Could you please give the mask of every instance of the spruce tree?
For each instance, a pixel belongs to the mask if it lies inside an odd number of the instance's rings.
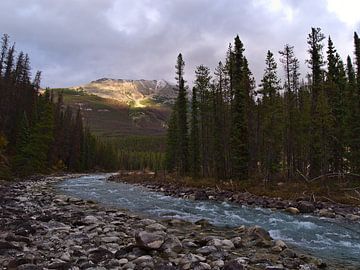
[[[213,167],[212,156],[212,133],[211,135],[213,117],[212,110],[213,103],[210,82],[211,82],[210,69],[203,65],[201,65],[196,68],[195,75],[196,75],[195,82],[195,86],[198,94],[199,104],[200,138],[200,156],[201,162],[202,176],[209,177],[211,173]]]
[[[189,170],[189,160],[188,137],[188,133],[187,110],[187,93],[185,85],[185,81],[183,77],[184,73],[184,68],[185,64],[182,57],[182,54],[180,53],[177,58],[176,71],[176,77],[178,89],[177,106],[178,135],[177,144],[178,142],[178,152],[179,156],[178,163],[178,168],[180,175],[185,175]]]
[[[312,81],[311,90],[311,119],[310,132],[312,135],[312,141],[310,145],[309,162],[310,160],[310,177],[315,177],[320,175],[323,171],[322,165],[322,161],[324,157],[323,153],[325,149],[322,149],[323,130],[321,124],[319,109],[319,97],[321,93],[322,89],[323,73],[322,69],[323,63],[322,50],[323,46],[322,42],[325,37],[321,32],[321,28],[312,28],[311,32],[308,36],[308,42],[309,48],[310,58],[308,62],[312,71],[311,77]]]
[[[220,61],[215,70],[214,94],[213,103],[213,112],[214,126],[213,130],[214,144],[214,156],[215,176],[220,179],[223,179],[227,177],[226,164],[226,142],[228,139],[226,132],[226,121],[225,123],[226,115],[225,113],[226,107],[224,100],[226,85],[226,69]]]
[[[262,103],[263,109],[263,114],[262,118],[263,122],[263,146],[262,163],[265,176],[267,180],[271,180],[276,172],[277,174],[280,170],[281,152],[281,146],[280,142],[282,137],[282,111],[279,94],[280,86],[280,81],[277,74],[277,65],[272,52],[268,51],[266,58],[266,66],[261,85],[261,90],[259,91],[263,97]]]
[[[298,150],[300,146],[298,139],[299,135],[299,106],[298,102],[299,80],[299,62],[294,53],[294,47],[287,44],[284,47],[283,51],[279,51],[280,57],[281,55],[280,61],[283,65],[285,75],[284,90],[284,107],[285,105],[284,114],[284,148],[286,164],[286,175],[288,180],[294,177],[297,167]]]
[[[245,180],[248,178],[249,160],[250,160],[249,153],[249,142],[248,125],[247,110],[248,94],[244,86],[244,58],[243,54],[244,50],[242,42],[240,40],[239,36],[236,36],[234,44],[233,59],[233,98],[231,106],[232,119],[231,128],[231,136],[230,140],[231,148],[231,174],[234,179]]]
[[[193,87],[191,105],[191,122],[190,145],[190,167],[191,175],[195,178],[199,177],[200,167],[200,149],[199,126],[199,113],[198,96],[196,87]]]
[[[4,34],[1,39],[1,44],[0,61],[0,78],[2,77],[3,73],[3,71],[5,63],[5,58],[8,50],[9,42],[9,36],[6,34]]]

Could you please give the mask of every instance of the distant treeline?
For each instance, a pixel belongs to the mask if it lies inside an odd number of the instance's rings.
[[[352,58],[348,56],[345,63],[338,54],[330,37],[327,41],[326,56],[322,55],[325,37],[319,28],[312,28],[307,40],[309,57],[307,63],[312,72],[305,79],[301,79],[299,70],[300,64],[294,53],[294,47],[286,44],[279,54],[283,79],[281,83],[277,65],[276,56],[269,50],[266,56],[264,74],[259,85],[256,85],[244,53],[244,47],[239,37],[235,38],[234,44],[229,46],[224,64],[220,61],[212,76],[209,67],[201,65],[195,70],[196,78],[192,91],[191,104],[189,109],[184,76],[184,63],[181,53],[178,57],[176,66],[178,97],[170,120],[167,139],[166,166],[169,171],[175,171],[182,175],[191,175],[195,177],[214,177],[222,179],[244,179],[254,178],[267,180],[276,179],[313,178],[331,173],[341,174],[360,173],[360,38],[354,32],[355,66],[353,66]]]
[[[8,178],[12,175],[22,176],[37,173],[46,173],[55,170],[83,171],[97,169],[113,170],[118,167],[116,152],[105,143],[100,141],[90,133],[88,129],[84,128],[80,109],[74,114],[70,108],[63,105],[62,94],[58,95],[56,101],[50,91],[46,90],[44,93],[40,93],[40,82],[41,72],[37,71],[32,81],[29,55],[21,52],[16,55],[15,46],[10,44],[9,35],[4,35],[1,40],[0,57],[0,178]]]

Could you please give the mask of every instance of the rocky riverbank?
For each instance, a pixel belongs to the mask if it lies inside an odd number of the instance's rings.
[[[287,200],[279,198],[273,198],[265,196],[259,196],[246,192],[236,192],[228,190],[222,190],[214,188],[203,188],[185,187],[175,182],[158,181],[153,175],[138,173],[141,174],[135,177],[133,176],[138,172],[126,172],[109,177],[110,181],[124,182],[134,184],[140,184],[154,191],[161,192],[170,196],[196,200],[211,200],[231,202],[241,205],[250,205],[286,211],[291,214],[300,214],[298,213],[311,214],[317,216],[329,218],[335,218],[340,221],[360,223],[360,208],[349,205],[341,204],[333,202],[315,201],[310,197],[300,197],[295,200]]]
[[[164,220],[154,220],[139,216],[120,209],[100,206],[96,202],[88,201],[57,194],[53,187],[54,182],[61,181],[62,177],[32,179],[16,183],[0,184],[0,264],[3,269],[125,269],[156,269],[160,270],[183,269],[221,269],[225,270],[242,269],[299,269],[306,270],[323,268],[332,269],[344,269],[340,266],[332,266],[310,256],[298,253],[279,240],[272,240],[268,232],[259,227],[240,227],[230,230],[213,227],[204,220],[192,223],[174,219]]]

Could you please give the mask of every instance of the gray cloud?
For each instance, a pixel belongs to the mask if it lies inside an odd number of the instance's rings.
[[[193,79],[194,69],[197,65],[204,64],[214,68],[217,63],[224,58],[228,45],[238,33],[245,46],[245,53],[249,61],[258,83],[263,72],[265,55],[268,48],[275,53],[283,48],[284,44],[288,43],[295,46],[295,50],[301,61],[303,74],[307,71],[305,63],[307,46],[306,37],[312,26],[320,26],[326,35],[330,34],[339,52],[344,57],[352,53],[352,39],[353,31],[359,31],[359,21],[345,21],[346,17],[328,9],[328,2],[337,0],[302,1],[290,0],[226,0],[220,1],[202,0],[33,0],[1,0],[0,5],[0,18],[1,32],[8,33],[17,44],[17,49],[30,53],[33,68],[43,70],[43,86],[60,87],[78,85],[101,77],[159,79],[173,80],[176,57],[179,52],[183,53],[186,64],[186,78],[190,83]],[[342,0],[341,6],[354,5],[354,0]],[[348,6],[351,10],[357,7]]]

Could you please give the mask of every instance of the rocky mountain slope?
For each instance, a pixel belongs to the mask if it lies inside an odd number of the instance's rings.
[[[87,84],[75,87],[71,89],[87,92],[85,93],[96,95],[100,97],[114,99],[120,102],[136,107],[145,107],[149,104],[172,104],[176,98],[177,94],[175,86],[164,80],[131,80],[117,79],[103,78],[91,82]]]

